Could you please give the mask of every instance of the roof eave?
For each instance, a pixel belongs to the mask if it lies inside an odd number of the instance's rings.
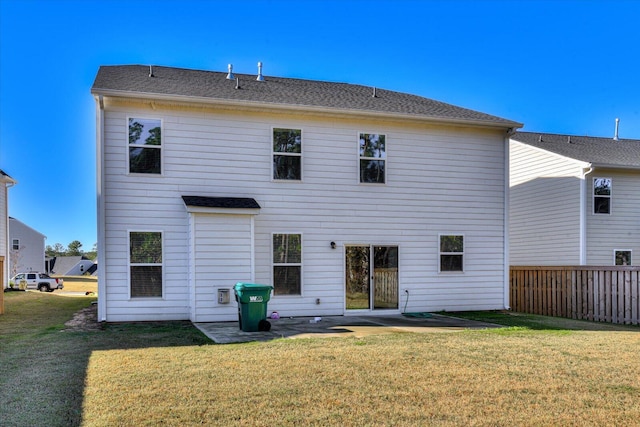
[[[384,112],[380,111],[347,109],[324,107],[301,104],[287,104],[242,100],[234,100],[219,98],[164,94],[145,92],[92,88],[91,93],[97,96],[133,98],[138,99],[149,99],[162,101],[185,102],[258,109],[262,110],[266,107],[271,109],[285,111],[305,111],[323,114],[334,114],[338,112],[342,115],[348,115],[364,117],[375,117],[437,123],[444,123],[457,125],[514,130],[523,127],[522,123],[507,121],[490,121],[455,118],[403,113]]]
[[[636,170],[640,170],[640,166],[636,165],[623,165],[617,164],[597,163],[593,163],[592,162],[591,167],[595,168],[606,169],[615,169]]]

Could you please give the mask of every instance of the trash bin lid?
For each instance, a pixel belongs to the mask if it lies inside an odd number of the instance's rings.
[[[233,287],[237,291],[251,290],[262,291],[269,291],[273,290],[273,286],[269,285],[257,284],[239,282]]]

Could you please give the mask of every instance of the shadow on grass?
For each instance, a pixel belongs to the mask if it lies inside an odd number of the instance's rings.
[[[443,312],[439,314],[472,320],[492,323],[508,327],[515,327],[532,330],[569,331],[633,331],[640,332],[640,327],[632,325],[622,325],[600,322],[594,322],[582,320],[569,319],[506,311],[470,311],[468,312]]]
[[[95,298],[71,298],[33,292],[27,292],[5,297],[5,314],[0,317],[0,411],[3,426],[43,425],[54,426],[78,426],[82,424],[83,401],[87,370],[93,353],[99,351],[178,346],[189,346],[211,344],[210,340],[188,322],[163,322],[112,324],[82,328],[65,329],[64,323],[72,318],[77,311],[91,305]]]

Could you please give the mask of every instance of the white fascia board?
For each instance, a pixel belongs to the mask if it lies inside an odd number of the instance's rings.
[[[241,215],[255,215],[259,214],[260,209],[256,208],[226,208],[212,207],[190,206],[186,206],[187,212],[192,214],[196,213],[213,214]]]
[[[500,122],[482,121],[467,119],[460,119],[403,113],[399,113],[363,110],[344,109],[303,105],[261,102],[244,100],[240,101],[202,97],[124,91],[96,89],[92,90],[92,94],[108,97],[116,97],[192,103],[199,103],[237,109],[257,110],[262,111],[266,108],[273,110],[290,111],[343,116],[348,115],[357,117],[382,118],[426,122],[426,123],[459,125],[488,128],[514,130],[524,126],[520,123],[511,121],[504,123]]]

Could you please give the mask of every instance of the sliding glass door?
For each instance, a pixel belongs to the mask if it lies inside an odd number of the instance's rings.
[[[345,249],[345,282],[346,310],[398,309],[398,246],[348,245]]]

